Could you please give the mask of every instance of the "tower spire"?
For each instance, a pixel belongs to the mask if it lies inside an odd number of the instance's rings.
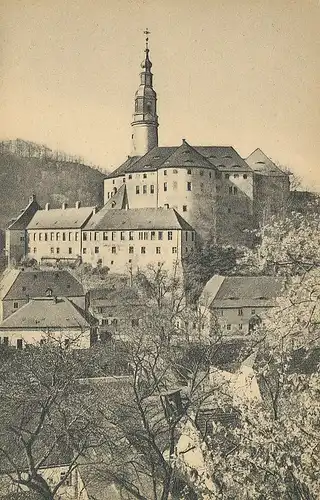
[[[149,38],[150,32],[148,28],[144,30],[145,40],[145,56],[141,66],[142,70],[140,74],[140,85],[135,95],[135,106],[132,124],[132,155],[139,156],[146,154],[149,150],[158,145],[158,119],[156,111],[156,106],[157,98],[156,93],[153,88],[153,76],[151,71],[152,65],[149,56]]]

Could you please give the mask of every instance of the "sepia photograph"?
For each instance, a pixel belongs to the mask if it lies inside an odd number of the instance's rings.
[[[0,500],[320,500],[320,0],[0,0],[1,36],[0,213]]]

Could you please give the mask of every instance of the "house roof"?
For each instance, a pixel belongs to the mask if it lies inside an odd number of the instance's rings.
[[[78,208],[55,209],[43,210],[38,210],[28,225],[28,229],[74,229],[81,228],[89,219],[93,212],[94,207],[82,207]]]
[[[170,230],[172,229],[192,231],[193,229],[174,209],[158,208],[142,208],[123,210],[117,209],[111,210],[103,208],[101,211],[94,215],[86,225],[84,229],[87,230],[148,230],[155,229]]]
[[[48,298],[33,299],[19,309],[0,324],[0,330],[13,329],[22,329],[24,328],[38,330],[42,330],[46,328],[89,328],[91,323],[90,318],[88,314],[65,297],[46,297]],[[92,323],[94,322],[92,318]]]
[[[228,308],[251,307],[271,307],[276,305],[276,297],[280,295],[283,285],[283,279],[272,276],[256,276],[252,277],[244,276],[226,276],[222,281],[221,276],[216,275],[211,278],[205,286],[202,296],[206,296],[206,305],[212,308]]]
[[[117,193],[112,196],[103,207],[104,210],[111,209],[125,209],[128,204],[127,192],[125,183],[118,189]]]
[[[196,167],[213,169],[213,170],[249,172],[252,171],[244,159],[230,146],[191,146],[184,140],[181,146],[163,147],[155,147],[141,157],[135,157],[130,161],[128,160],[112,173],[107,176],[111,178],[128,173],[133,172],[154,171],[163,168],[181,167],[188,168]]]
[[[140,158],[139,156],[128,156],[127,160],[122,164],[115,170],[111,173],[106,176],[106,178],[111,178],[125,174],[128,170],[130,166]]]
[[[25,299],[27,295],[31,298],[45,297],[49,288],[54,296],[72,297],[75,296],[84,296],[85,294],[83,287],[75,277],[65,270],[17,270],[11,269],[1,283],[0,288],[0,299],[5,300]]]
[[[36,197],[31,197],[28,204],[25,209],[22,209],[20,213],[16,219],[9,225],[7,229],[14,230],[21,230],[26,229],[26,228],[36,212],[41,209],[40,205],[38,203],[35,198]]]
[[[279,168],[275,164],[272,160],[263,153],[261,149],[257,148],[256,150],[249,155],[246,161],[255,173],[257,173],[261,175],[265,175],[275,177],[283,177],[288,175]]]
[[[89,291],[89,295],[90,305],[95,307],[104,306],[112,307],[117,306],[130,305],[140,305],[144,303],[136,290],[132,287],[120,287],[122,288],[102,289],[94,289]]]

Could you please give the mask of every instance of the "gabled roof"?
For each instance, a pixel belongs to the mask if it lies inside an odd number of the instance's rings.
[[[207,159],[211,163],[219,170],[229,172],[251,172],[251,168],[247,163],[237,152],[233,147],[229,146],[195,146],[195,149]]]
[[[122,175],[127,172],[130,166],[140,158],[139,156],[128,156],[127,160],[122,164],[115,170],[111,173],[106,176],[106,178],[111,178]]]
[[[26,229],[26,228],[36,212],[41,209],[40,205],[39,205],[34,196],[32,197],[31,197],[28,204],[25,209],[22,209],[18,217],[9,225],[7,229],[14,230],[21,230]]]
[[[246,161],[251,168],[257,173],[263,175],[274,176],[279,177],[283,177],[289,175],[284,172],[272,162],[272,160],[263,153],[261,149],[257,148],[256,150],[249,155]]]
[[[82,227],[89,219],[94,211],[94,207],[82,207],[78,208],[55,209],[43,210],[39,210],[34,216],[28,225],[28,229],[77,229]]]
[[[207,168],[215,170],[243,172],[251,172],[251,169],[246,162],[231,146],[191,146],[184,139],[182,145],[178,146],[164,147],[155,147],[141,157],[134,157],[128,160],[107,177],[111,178],[131,172],[142,172],[155,171],[161,168],[170,168],[177,167],[190,168],[194,167]]]
[[[142,305],[142,300],[138,292],[135,288],[131,287],[120,287],[122,288],[102,289],[94,289],[89,291],[89,295],[90,305],[95,307],[104,305],[111,307],[127,305]],[[145,301],[143,303],[145,306]]]
[[[117,209],[111,210],[104,210],[104,207],[101,211],[94,215],[86,225],[84,230],[149,230],[153,229],[166,230],[175,230],[173,229],[192,231],[193,229],[174,209],[158,208],[145,208],[122,210]]]
[[[113,209],[124,209],[127,207],[128,203],[127,193],[126,186],[124,183],[118,190],[107,202],[104,206],[102,210]]]
[[[220,276],[216,275],[211,278],[205,286],[202,296],[206,296],[206,305],[212,308],[228,308],[251,307],[271,307],[276,305],[276,298],[280,295],[284,283],[283,279],[272,276],[256,276],[252,277],[244,276],[226,276],[222,281]]]
[[[89,315],[79,307],[74,304],[68,299],[64,297],[55,298],[53,297],[46,297],[48,298],[33,299],[19,309],[0,324],[0,330],[9,329],[22,329],[24,328],[38,330],[42,331],[47,328],[75,328],[77,329],[90,327]]]
[[[25,299],[27,295],[31,298],[45,297],[48,289],[52,290],[52,294],[55,296],[72,297],[85,295],[83,287],[74,276],[65,270],[32,270],[28,269],[24,270],[16,270],[12,269],[1,283],[0,288],[0,298],[4,300],[8,300]]]

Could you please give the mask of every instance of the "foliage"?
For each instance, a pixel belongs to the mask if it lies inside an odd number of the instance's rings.
[[[290,216],[280,220],[275,218],[267,225],[262,228],[258,234],[260,238],[260,244],[253,250],[247,250],[242,258],[238,260],[238,266],[237,271],[243,274],[276,274],[289,275],[302,274],[320,265],[320,214],[316,213],[309,213],[305,215],[293,212]]]

